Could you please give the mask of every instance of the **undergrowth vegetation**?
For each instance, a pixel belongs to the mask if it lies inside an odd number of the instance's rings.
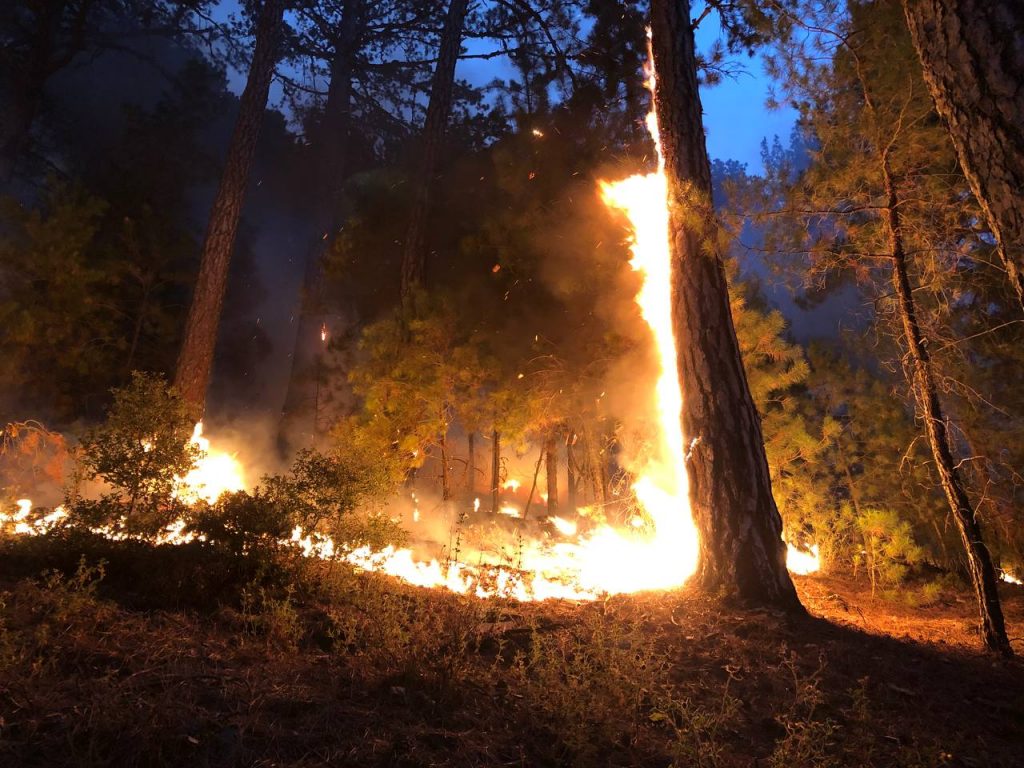
[[[1024,680],[1017,665],[998,669],[969,653],[956,656],[815,620],[786,618],[769,612],[735,613],[691,592],[605,600],[583,605],[484,600],[404,586],[380,574],[359,572],[341,562],[264,558],[229,576],[205,548],[165,547],[60,535],[4,542],[0,570],[0,719],[0,763],[25,766],[331,764],[387,765],[766,766],[793,768],[847,765],[1015,765],[1021,732]]]

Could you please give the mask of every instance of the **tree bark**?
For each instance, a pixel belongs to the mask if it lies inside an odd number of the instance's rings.
[[[204,409],[231,257],[254,154],[265,111],[269,88],[278,56],[285,0],[265,0],[257,18],[255,47],[246,85],[240,100],[240,108],[229,147],[224,169],[212,208],[204,242],[199,273],[194,291],[175,377],[175,385],[183,398],[201,414]]]
[[[575,450],[575,433],[570,430],[567,438],[566,449],[567,487],[566,492],[568,509],[574,517],[577,512],[578,477]]]
[[[651,0],[652,53],[656,79],[655,100],[669,199],[670,243],[673,265],[673,323],[676,337],[678,370],[683,394],[681,421],[683,434],[692,446],[687,463],[691,506],[700,537],[699,559],[694,581],[704,589],[751,603],[769,604],[796,611],[803,611],[786,567],[786,547],[781,537],[782,521],[773,498],[759,416],[749,390],[731,315],[726,276],[718,244],[718,234],[711,201],[711,171],[704,138],[689,0]]]
[[[500,473],[501,465],[500,458],[501,454],[500,449],[500,433],[495,429],[492,435],[492,454],[491,477],[491,494],[492,498],[491,508],[492,514],[497,514],[500,507],[500,496],[501,484]]]
[[[468,0],[450,0],[444,28],[442,34],[422,138],[420,161],[416,183],[413,204],[406,231],[401,270],[401,294],[403,305],[408,313],[411,308],[411,297],[422,283],[425,270],[427,251],[425,227],[429,212],[433,178],[436,173],[452,106],[456,63],[460,52]]]
[[[885,216],[892,266],[892,280],[904,337],[911,363],[911,386],[924,424],[942,489],[948,501],[965,549],[968,569],[980,611],[980,626],[985,644],[989,649],[1007,656],[1013,655],[1007,636],[997,588],[995,571],[974,510],[967,495],[954,459],[925,341],[917,321],[912,289],[909,280],[897,191],[887,159],[883,156],[882,167],[887,203]]]
[[[343,192],[350,160],[353,92],[353,76],[365,26],[365,0],[345,0],[341,10],[341,17],[333,44],[334,53],[330,65],[330,79],[321,127],[317,141],[323,161],[322,170],[317,179],[319,204],[314,212],[314,233],[305,259],[300,307],[291,359],[291,368],[279,432],[279,442],[283,447],[293,443],[308,444],[306,432],[298,426],[305,422],[301,417],[308,408],[310,400],[309,372],[316,367],[325,350],[319,332],[328,318],[324,315],[322,260],[325,251],[343,219]]]
[[[468,495],[473,499],[476,495],[476,483],[475,479],[476,467],[475,436],[475,431],[470,431],[467,438],[468,444],[468,449],[467,472],[468,477],[467,488]]]
[[[966,177],[996,241],[997,250],[1019,301],[1024,308],[1024,86],[1024,4],[1019,0],[903,0],[904,9],[911,35],[922,65],[925,82],[948,129]]]
[[[551,432],[545,442],[545,469],[547,496],[547,510],[549,514],[557,514],[559,507],[558,478],[558,447],[557,432]]]

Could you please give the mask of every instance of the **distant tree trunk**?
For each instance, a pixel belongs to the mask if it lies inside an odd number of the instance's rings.
[[[575,451],[575,433],[569,430],[566,447],[567,489],[566,494],[568,507],[571,514],[575,516],[577,511],[577,496],[578,488],[577,469]]]
[[[449,466],[447,450],[447,430],[441,434],[439,442],[442,471],[441,475],[442,479],[442,501],[449,501],[451,498],[451,492]]]
[[[334,52],[330,65],[330,80],[320,129],[316,136],[316,146],[322,158],[322,166],[316,179],[318,204],[314,214],[314,235],[306,253],[299,313],[291,359],[291,369],[279,433],[279,441],[284,449],[301,434],[300,444],[307,443],[305,430],[295,428],[306,421],[302,417],[309,404],[309,372],[315,369],[324,352],[319,330],[327,320],[324,312],[322,264],[323,256],[343,219],[344,189],[351,153],[353,78],[365,23],[365,0],[345,0],[333,45]]]
[[[401,293],[403,304],[408,312],[412,294],[422,282],[425,269],[427,245],[425,227],[429,212],[433,178],[436,173],[452,106],[456,63],[461,49],[462,36],[468,0],[450,0],[448,11],[440,43],[420,149],[420,160],[412,208],[406,231],[401,270]]]
[[[269,88],[278,56],[285,1],[281,0],[265,0],[258,14],[254,53],[222,175],[211,212],[203,247],[200,269],[194,291],[175,377],[175,385],[183,398],[201,414],[204,408],[230,262],[252,162],[265,111]]]
[[[471,498],[476,496],[476,484],[475,480],[476,466],[475,441],[475,431],[469,431],[468,438],[468,450],[467,473],[468,477],[467,488],[468,494]]]
[[[963,170],[996,241],[998,252],[1021,305],[1024,306],[1024,86],[1024,3],[1019,0],[903,0],[904,10],[913,41],[922,64],[924,79],[951,136]]]
[[[547,497],[547,509],[550,514],[558,513],[559,505],[558,480],[558,444],[557,433],[552,432],[548,437],[545,443],[545,466]]]
[[[692,509],[700,537],[699,561],[695,580],[703,589],[751,602],[802,610],[786,566],[786,547],[781,537],[782,521],[773,498],[759,415],[750,393],[732,320],[725,272],[717,244],[718,234],[713,212],[710,165],[705,144],[689,0],[651,0],[652,44],[656,82],[656,107],[669,192],[670,232],[673,267],[673,321],[677,343],[679,379],[684,393],[681,421],[684,436],[694,444],[687,465]]]
[[[500,507],[500,497],[501,483],[500,474],[501,464],[500,433],[494,429],[492,436],[492,453],[491,476],[491,508],[492,514],[497,514]]]
[[[27,148],[32,125],[41,106],[45,80],[41,79],[36,85],[14,84],[5,98],[6,106],[0,113],[0,183],[8,182],[12,178],[17,161]]]
[[[980,526],[964,487],[954,459],[925,341],[917,321],[912,289],[908,274],[897,191],[887,158],[883,157],[882,166],[887,202],[885,213],[891,260],[893,286],[911,364],[911,385],[925,428],[941,484],[963,542],[970,576],[980,612],[980,628],[987,648],[1007,656],[1013,654],[1006,632],[998,593],[996,576],[989,552],[983,541]]]

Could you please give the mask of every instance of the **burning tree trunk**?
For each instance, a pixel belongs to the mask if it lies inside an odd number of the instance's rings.
[[[782,521],[773,498],[759,417],[749,390],[733,324],[724,267],[720,255],[720,238],[712,210],[710,165],[704,139],[689,0],[652,0],[651,15],[653,61],[656,78],[655,103],[669,196],[670,246],[673,262],[673,316],[679,376],[683,394],[682,433],[692,442],[687,464],[692,510],[701,540],[696,582],[705,590],[724,593],[743,600],[802,610],[786,567],[786,547],[781,537]]]
[[[422,282],[425,269],[426,249],[425,225],[429,211],[432,181],[437,168],[452,105],[456,63],[459,55],[468,0],[450,0],[448,11],[441,39],[422,138],[421,159],[416,182],[413,204],[406,232],[401,270],[401,294],[404,307],[408,312],[412,294]]]
[[[887,203],[885,218],[889,244],[894,292],[911,364],[910,382],[918,408],[924,420],[926,432],[942,488],[948,502],[965,548],[968,569],[979,607],[983,638],[987,647],[1004,655],[1012,655],[1012,650],[1007,637],[997,589],[997,581],[990,555],[983,541],[979,524],[962,482],[951,449],[945,420],[936,388],[926,344],[917,321],[912,290],[908,274],[897,191],[887,158],[883,157],[882,167]]]
[[[557,513],[559,505],[558,484],[558,447],[557,432],[551,432],[545,442],[545,466],[547,497],[547,511],[552,514]]]
[[[284,0],[265,0],[257,17],[255,47],[246,85],[240,100],[240,109],[231,140],[224,169],[211,212],[203,248],[199,273],[194,291],[175,377],[175,385],[184,399],[201,412],[204,408],[231,256],[256,145],[264,115],[270,85],[277,59],[283,21]]]
[[[1024,111],[1024,49],[1024,5],[1018,0],[904,0],[904,11],[923,70],[924,79],[951,136],[963,170],[996,241],[998,252],[1020,303],[1024,306]]]
[[[494,429],[492,437],[491,491],[492,498],[491,509],[492,514],[497,515],[500,508],[500,493],[501,487],[500,470],[501,466],[500,455],[500,433]]]

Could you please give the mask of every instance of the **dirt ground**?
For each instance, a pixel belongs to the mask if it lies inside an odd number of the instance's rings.
[[[862,583],[835,578],[797,577],[798,588],[810,617],[734,609],[691,591],[617,598],[587,604],[484,601],[403,586],[383,577],[332,572],[315,575],[322,589],[278,595],[246,591],[240,604],[212,609],[139,607],[111,572],[29,579],[0,564],[0,766],[749,766],[1024,766],[1024,663],[993,658],[979,651],[970,597],[952,591],[925,608],[872,597]],[[1005,608],[1017,652],[1024,655],[1024,588],[1004,586]]]

